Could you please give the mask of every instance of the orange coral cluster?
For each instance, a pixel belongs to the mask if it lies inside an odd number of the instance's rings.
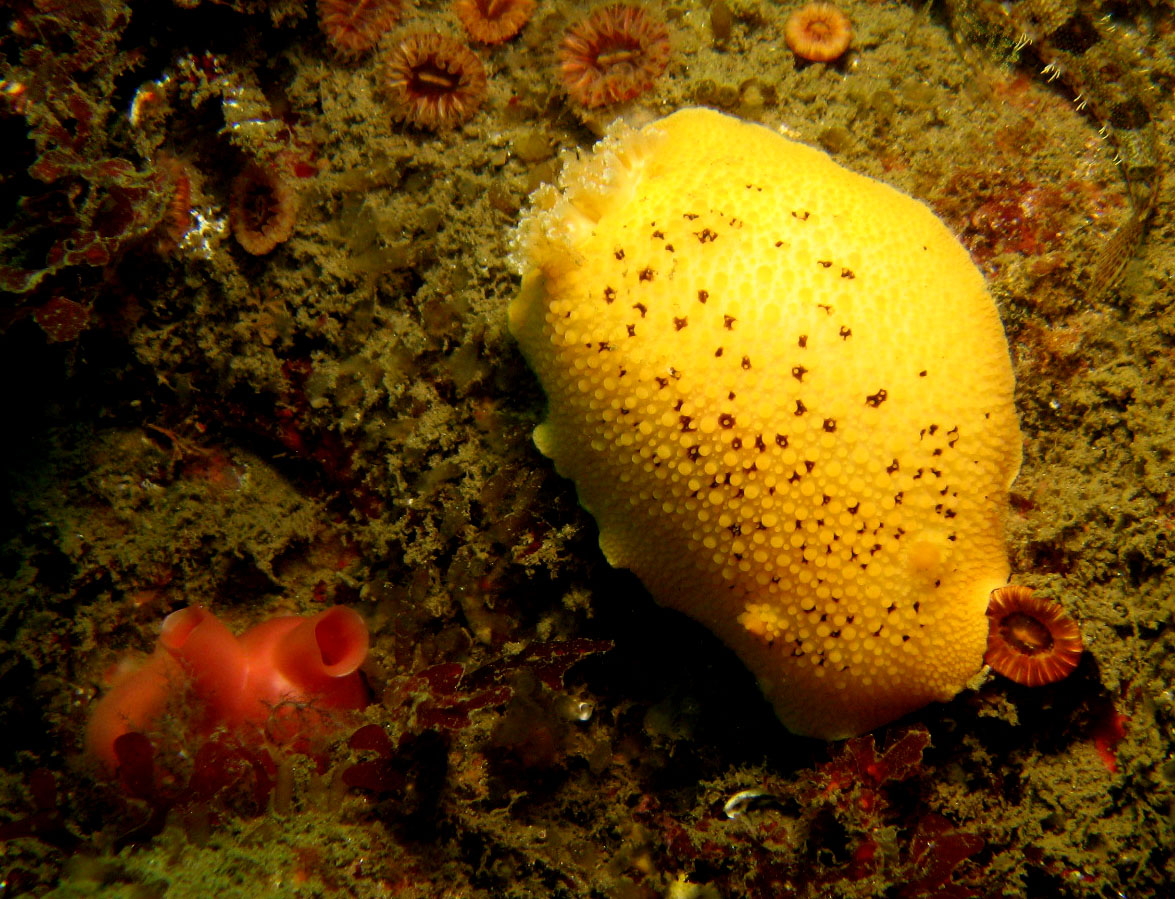
[[[572,100],[588,108],[619,103],[633,98],[649,89],[668,64],[670,49],[667,30],[664,23],[641,7],[629,4],[613,4],[597,9],[567,30],[557,52],[562,80]]]

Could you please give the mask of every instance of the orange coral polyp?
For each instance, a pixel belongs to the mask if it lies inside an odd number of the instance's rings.
[[[654,81],[667,67],[670,50],[667,30],[664,24],[638,5],[615,4],[599,8],[567,30],[558,51],[561,78],[572,100],[589,109],[632,99],[651,88]]]
[[[838,8],[831,4],[818,2],[809,4],[791,14],[785,23],[785,41],[796,57],[813,62],[833,62],[847,51],[852,38],[852,29],[849,20]]]
[[[157,252],[167,255],[177,249],[192,225],[191,199],[192,195],[192,182],[188,166],[170,153],[162,150],[154,160],[161,189],[171,191],[163,217],[156,229],[155,247]]]
[[[467,121],[477,110],[487,93],[487,82],[484,67],[470,49],[458,41],[438,33],[414,33],[404,37],[389,57],[386,67],[388,90],[395,118],[428,130],[443,130]]]
[[[292,235],[297,219],[297,195],[280,175],[256,163],[249,162],[233,181],[229,199],[229,222],[234,236],[241,247],[252,255],[266,255]]]
[[[403,5],[402,0],[318,0],[317,4],[320,27],[336,51],[344,57],[356,57],[368,51],[378,42],[382,35],[391,29],[401,17]]]
[[[985,661],[994,670],[1017,683],[1027,686],[1039,686],[1057,681],[1067,676],[1077,665],[1084,648],[1078,626],[1064,611],[1059,603],[1039,597],[1029,588],[1021,586],[1007,586],[993,591],[987,612],[989,620],[989,637]]]
[[[518,34],[530,18],[535,8],[535,0],[457,0],[453,8],[471,39],[487,44],[494,44],[506,41]]]

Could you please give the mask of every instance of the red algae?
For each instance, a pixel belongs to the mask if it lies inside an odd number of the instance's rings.
[[[91,313],[85,306],[65,297],[55,296],[33,311],[33,318],[44,332],[50,343],[70,342],[76,340],[86,329],[90,323]]]

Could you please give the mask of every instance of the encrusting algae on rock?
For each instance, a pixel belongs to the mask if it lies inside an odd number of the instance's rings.
[[[548,418],[534,430],[535,443],[577,486],[580,500],[599,522],[601,547],[610,564],[634,570],[660,603],[691,615],[721,637],[753,671],[784,724],[797,733],[831,739],[862,733],[933,701],[952,698],[983,665],[989,594],[1008,580],[1003,526],[1008,489],[1019,468],[1021,449],[1008,348],[996,308],[967,252],[923,204],[759,126],[703,109],[685,109],[639,130],[621,126],[564,171],[559,189],[542,187],[518,228],[515,259],[523,284],[509,311],[510,327],[549,397]]]

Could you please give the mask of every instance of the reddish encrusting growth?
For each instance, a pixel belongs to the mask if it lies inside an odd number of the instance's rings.
[[[1001,254],[1010,253],[1025,256],[1039,255],[1057,246],[1064,236],[1056,224],[1060,213],[1067,202],[1065,193],[1052,186],[1021,183],[1010,187],[1006,193],[986,198],[972,210],[963,227],[963,238],[974,256],[981,263]]]
[[[1118,773],[1117,745],[1125,738],[1127,732],[1126,725],[1129,718],[1110,703],[1093,725],[1092,735],[1095,748],[1106,769],[1112,774]]]
[[[614,4],[599,8],[567,30],[557,52],[561,78],[572,100],[585,107],[591,108],[618,103],[632,99],[651,88],[654,81],[666,68],[670,53],[668,34],[665,24],[638,5]]]
[[[487,83],[484,67],[468,47],[453,39],[438,33],[414,33],[404,37],[390,55],[386,66],[388,91],[394,117],[421,128],[436,131],[453,127],[470,119],[487,95]]]
[[[89,308],[66,297],[54,296],[35,310],[32,317],[42,329],[50,343],[69,342],[77,339],[86,329],[90,321],[91,313]]]

